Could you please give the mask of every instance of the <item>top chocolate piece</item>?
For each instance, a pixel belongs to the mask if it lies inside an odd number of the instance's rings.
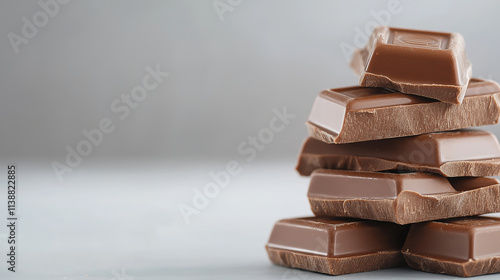
[[[463,37],[457,33],[446,33],[401,29],[382,26],[375,28],[365,48],[356,51],[351,62],[351,67],[360,77],[360,86],[373,87],[382,87],[394,89],[404,93],[412,94],[431,98],[450,103],[461,104],[472,72],[470,64],[465,53],[465,45]]]

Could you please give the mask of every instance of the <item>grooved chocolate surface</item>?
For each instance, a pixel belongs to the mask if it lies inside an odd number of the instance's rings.
[[[449,177],[470,176],[500,176],[500,148],[496,136],[489,132],[480,130],[460,130],[458,131],[439,132],[407,137],[341,144],[328,144],[313,138],[306,139],[301,150],[296,168],[301,175],[309,175],[313,171],[320,168],[329,169],[339,169],[361,171],[405,170],[430,172]]]
[[[423,96],[451,103],[460,104],[463,100],[466,88],[472,73],[470,64],[465,53],[465,44],[462,36],[457,33],[447,33],[402,29],[383,26],[375,28],[365,48],[355,52],[350,66],[360,75],[360,85],[370,87],[382,87],[391,88],[405,93]]]
[[[412,226],[402,251],[407,257],[408,262],[412,267],[432,272],[444,273],[461,276],[470,276],[496,272],[500,272],[500,225],[500,218],[476,216],[476,217],[459,218],[421,223],[412,225]],[[441,263],[440,270],[436,269],[437,263]],[[427,263],[431,265],[423,265]]]
[[[350,87],[326,90],[322,92],[317,96],[306,124],[308,128],[310,136],[328,143],[348,143],[391,138],[416,135],[433,132],[446,131],[484,125],[498,124],[500,113],[500,87],[496,82],[477,79],[471,79],[463,103],[459,106],[438,101],[424,97],[408,95],[383,88]]]

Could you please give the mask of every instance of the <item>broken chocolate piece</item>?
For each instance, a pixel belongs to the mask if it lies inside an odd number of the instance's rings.
[[[456,184],[461,191],[456,190],[445,177],[428,173],[399,173],[365,172],[318,169],[312,173],[308,196],[312,211],[316,216],[349,217],[392,222],[399,224],[406,224],[441,219],[500,212],[500,185],[495,181],[490,181],[491,185],[476,187],[484,183],[483,178],[466,178],[466,180],[481,180],[477,183],[473,182],[469,188],[457,178],[452,183]]]
[[[349,219],[335,219],[323,217],[286,219],[278,221],[275,225],[266,247],[269,256],[272,262],[279,265],[336,275],[375,270],[400,266],[404,264],[400,249],[404,242],[409,227],[406,227],[390,223]]]
[[[415,269],[430,272],[447,274],[464,277],[481,275],[500,272],[500,218],[475,216],[477,217],[473,217],[450,219],[416,224],[412,225],[402,251],[409,266]]]
[[[439,132],[407,137],[341,144],[328,144],[313,138],[307,138],[303,145],[296,168],[301,175],[309,175],[316,169],[334,169],[364,171],[384,171],[389,170],[430,172],[449,177],[478,176],[500,176],[500,147],[496,136],[489,132],[480,130],[460,130],[458,131]]]
[[[472,79],[469,84],[463,104],[459,106],[422,97],[403,94],[386,89],[380,88],[351,87],[327,90],[320,93],[315,101],[307,123],[309,135],[326,143],[347,143],[410,136],[433,132],[446,131],[498,123],[500,115],[500,87],[496,82]]]
[[[476,189],[493,185],[500,184],[499,180],[494,178],[482,177],[456,177],[454,178],[448,178],[449,182],[451,183],[455,190],[460,191],[466,191]]]
[[[350,65],[356,73],[360,75],[360,86],[371,87],[384,87],[394,89],[404,93],[412,94],[431,98],[450,103],[461,104],[472,72],[471,65],[467,59],[465,52],[465,43],[463,37],[457,33],[444,33],[403,29],[382,26],[375,28],[365,48],[355,52]]]

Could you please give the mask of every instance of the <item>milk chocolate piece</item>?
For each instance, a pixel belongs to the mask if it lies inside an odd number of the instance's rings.
[[[390,223],[350,219],[334,219],[322,217],[310,217],[308,218],[284,219],[276,223],[266,246],[269,257],[274,264],[324,273],[333,275],[337,275],[382,269],[404,265],[401,249],[409,228]]]
[[[457,33],[446,33],[401,29],[383,26],[375,28],[365,48],[355,52],[350,66],[360,77],[359,86],[374,87],[384,87],[394,89],[402,92],[431,98],[450,103],[461,104],[472,72],[471,65],[467,59],[465,52],[465,45],[463,37]]]
[[[455,190],[460,191],[464,191],[476,189],[489,186],[492,185],[499,184],[498,180],[494,178],[482,177],[457,177],[453,178],[448,178],[448,181],[451,183]]]
[[[496,180],[490,181],[491,185],[477,187],[484,183],[483,178],[466,178],[466,180],[481,180],[481,182],[465,184],[460,182],[460,178],[454,179],[452,183],[458,185],[461,191],[457,191],[445,177],[428,173],[399,173],[365,172],[318,169],[312,173],[308,196],[312,211],[316,216],[349,217],[392,222],[400,224],[406,224],[441,219],[491,213],[500,211],[500,185]]]
[[[412,225],[402,251],[409,266],[415,269],[430,272],[447,274],[464,277],[481,275],[500,272],[500,218],[475,216],[477,217],[472,217],[452,219],[422,223]]]
[[[500,147],[496,136],[489,132],[480,130],[461,130],[457,131],[441,132],[391,139],[387,139],[353,143],[339,144],[328,144],[310,137],[304,142],[296,170],[302,175],[310,175],[312,171],[319,168],[364,171],[382,171],[389,170],[430,172],[449,177],[476,176],[500,176]]]
[[[315,101],[307,123],[309,135],[327,143],[347,143],[417,135],[426,133],[452,130],[498,123],[500,114],[500,87],[496,82],[472,79],[469,84],[463,104],[459,106],[422,97],[404,94],[381,88],[350,87],[326,90],[320,93]]]

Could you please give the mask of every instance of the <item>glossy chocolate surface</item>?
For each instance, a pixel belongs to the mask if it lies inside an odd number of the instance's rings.
[[[278,221],[275,225],[266,247],[332,257],[342,257],[353,256],[388,251],[400,250],[406,235],[407,227],[397,225],[390,223],[351,219],[316,217],[288,219]]]
[[[498,184],[500,183],[498,179],[494,178],[484,177],[454,177],[452,178],[448,178],[449,181],[452,185],[457,191],[467,191],[481,188],[489,186]]]
[[[362,172],[331,170],[324,170],[318,169],[312,175],[308,196],[313,213],[317,216],[346,217],[384,221],[388,221],[403,225],[413,223],[458,217],[463,217],[491,213],[500,212],[500,186],[496,180],[489,178],[471,177],[458,178],[448,181],[445,177],[423,173],[416,173],[396,174],[376,172]]]
[[[305,139],[299,158],[297,169],[301,175],[309,175],[311,170],[318,168],[333,169],[343,169],[363,171],[379,171],[394,169],[397,165],[400,170],[417,170],[421,167],[424,171],[447,175],[439,172],[444,164],[456,162],[461,167],[455,169],[458,173],[449,174],[453,176],[467,176],[478,175],[468,172],[472,170],[461,162],[467,162],[474,165],[483,165],[482,160],[496,159],[500,160],[500,146],[495,135],[487,131],[465,129],[463,130],[431,133],[415,136],[342,144],[328,144],[313,138]],[[496,176],[500,174],[496,173],[479,175],[483,176]],[[359,164],[360,158],[367,163],[363,165]],[[386,161],[393,163],[388,165]],[[355,161],[358,165],[352,165]]]
[[[375,28],[365,48],[356,52],[351,65],[360,76],[360,86],[383,87],[391,88],[406,93],[423,96],[447,102],[460,104],[463,99],[466,87],[471,75],[471,66],[466,57],[464,40],[460,34],[402,29],[383,26]]]
[[[500,112],[498,97],[500,91],[500,87],[496,82],[477,79],[472,79],[467,90],[464,102],[461,106],[445,103],[423,97],[409,95],[382,88],[358,87],[359,86],[325,90],[318,95],[313,105],[307,124],[310,130],[310,135],[328,143],[347,143],[409,136],[432,132],[451,130],[498,123]]]
[[[427,173],[400,173],[364,172],[333,170],[317,169],[312,175],[308,193],[308,197],[335,198],[343,198],[350,199],[354,198],[373,199],[395,199],[402,191],[409,191],[418,193],[422,195],[449,193],[458,193],[444,177]]]
[[[476,216],[474,217],[459,218],[437,221],[427,222],[412,225],[410,232],[403,248],[403,252],[445,260],[456,261],[462,261],[477,260],[490,257],[500,257],[500,218]]]

